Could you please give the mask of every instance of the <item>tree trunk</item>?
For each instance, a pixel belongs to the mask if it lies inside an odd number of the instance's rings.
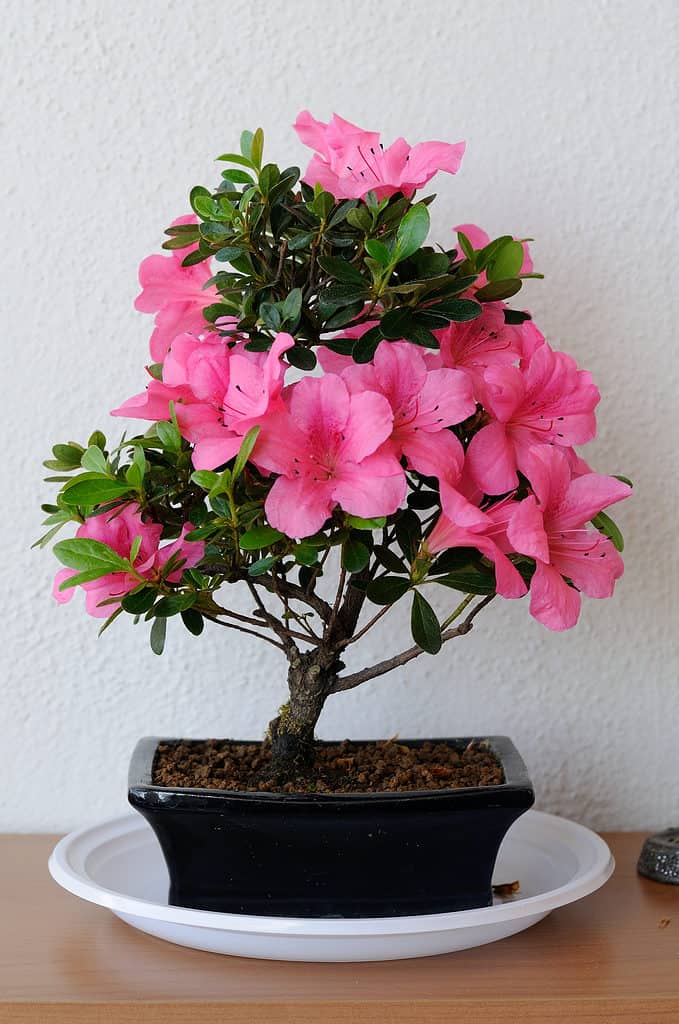
[[[315,727],[336,676],[336,660],[330,653],[320,649],[303,653],[297,652],[290,657],[288,675],[290,698],[270,725],[269,730],[272,748],[272,774],[279,779],[293,778],[305,773],[313,765]]]

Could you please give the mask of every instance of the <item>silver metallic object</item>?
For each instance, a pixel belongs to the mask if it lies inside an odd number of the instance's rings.
[[[637,866],[638,873],[657,882],[679,885],[679,828],[671,828],[650,837],[644,842]]]

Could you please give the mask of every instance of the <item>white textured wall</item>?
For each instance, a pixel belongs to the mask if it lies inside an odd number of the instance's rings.
[[[38,500],[49,500],[39,464],[55,441],[84,438],[95,425],[117,432],[106,411],[141,387],[150,320],[133,312],[137,262],[159,245],[163,226],[185,209],[188,186],[213,179],[211,157],[234,146],[242,127],[265,126],[268,155],[285,163],[308,158],[288,126],[302,106],[324,117],[334,110],[389,137],[468,139],[468,152],[457,178],[439,177],[435,229],[441,240],[461,220],[535,237],[534,258],[547,279],[526,288],[526,298],[548,336],[592,370],[602,392],[599,440],[587,451],[602,471],[628,473],[636,482],[635,497],[617,512],[628,539],[627,572],[612,602],[586,602],[580,627],[564,635],[550,634],[528,617],[526,602],[491,607],[473,634],[408,668],[329,702],[320,727],[325,737],[507,732],[516,739],[533,773],[541,806],[603,828],[679,825],[679,690],[677,683],[677,454],[676,156],[676,6],[672,1],[484,0],[293,2],[289,0],[227,4],[141,0],[5,0],[3,7],[2,179],[3,343],[2,657],[0,711],[0,827],[9,830],[67,829],[123,810],[127,758],[137,736],[148,733],[258,737],[284,695],[283,666],[265,645],[211,629],[198,641],[171,628],[167,656],[154,658],[142,630],[122,622],[97,641],[97,624],[83,614],[80,600],[58,609],[49,596],[52,556],[27,549],[39,530]],[[402,642],[407,620],[396,613],[362,650],[368,662]]]

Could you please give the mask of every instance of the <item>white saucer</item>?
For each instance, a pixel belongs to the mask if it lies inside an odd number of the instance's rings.
[[[281,960],[338,962],[401,959],[445,953],[496,941],[532,926],[554,909],[584,897],[602,886],[614,871],[614,862],[606,843],[592,831],[574,822],[541,812],[529,811],[515,822],[502,844],[494,876],[495,884],[521,881],[517,896],[493,906],[450,913],[391,918],[337,919],[304,919],[226,914],[171,906],[167,904],[168,876],[161,850],[149,825],[136,812],[69,834],[57,844],[48,862],[54,880],[73,894],[107,908],[134,927],[168,941],[193,948],[240,956]]]

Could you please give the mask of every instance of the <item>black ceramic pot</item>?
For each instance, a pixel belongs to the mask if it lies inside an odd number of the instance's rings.
[[[500,843],[511,824],[534,803],[534,793],[524,765],[513,743],[506,737],[496,736],[485,739],[502,764],[505,780],[502,785],[433,791],[301,795],[152,786],[152,769],[157,744],[177,741],[149,737],[141,740],[133,753],[129,781],[129,801],[152,825],[163,851],[170,875],[170,904],[220,912],[297,917],[375,917],[438,913],[491,905],[491,878]],[[471,738],[443,740],[462,750]],[[414,747],[425,741],[399,740]]]

